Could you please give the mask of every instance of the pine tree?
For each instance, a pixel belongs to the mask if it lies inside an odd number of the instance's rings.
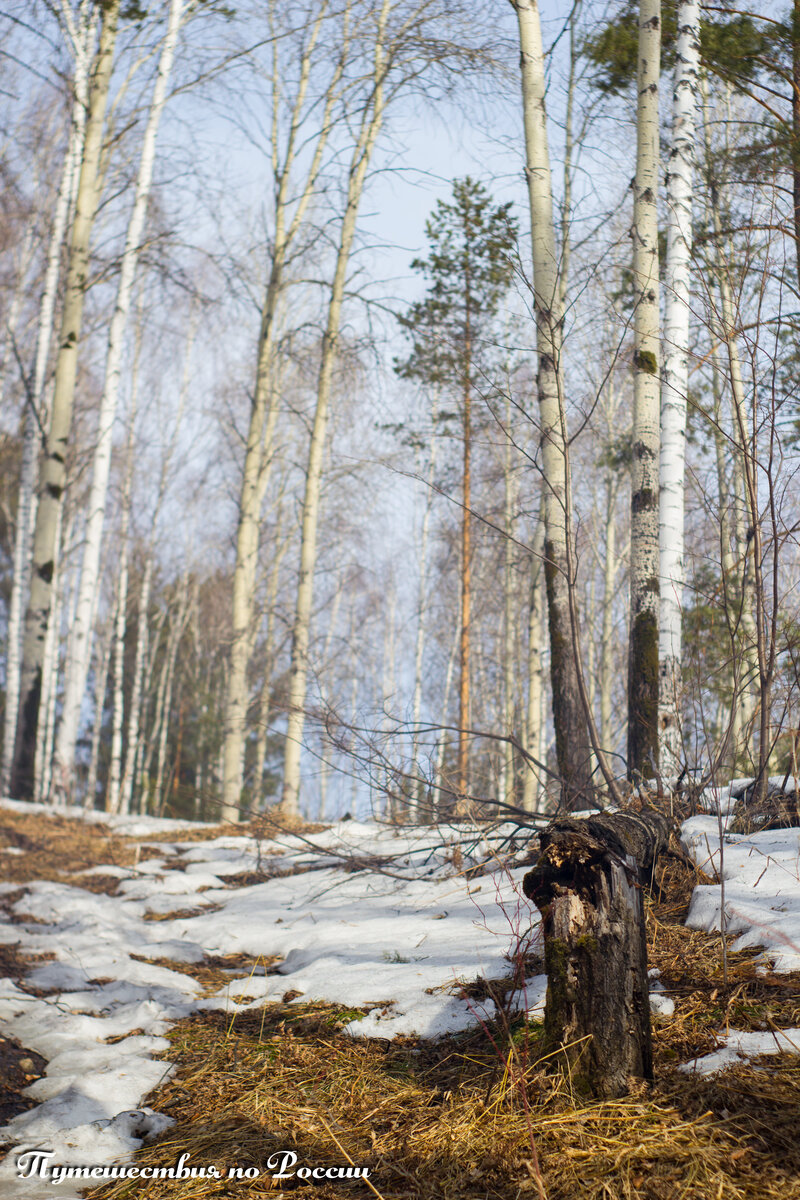
[[[430,280],[426,297],[412,305],[400,321],[412,342],[411,354],[396,366],[400,375],[434,385],[458,398],[463,453],[462,468],[459,736],[457,789],[462,802],[469,792],[469,731],[470,721],[472,440],[475,424],[474,405],[491,340],[491,322],[509,288],[513,272],[512,254],[517,235],[517,224],[510,213],[511,203],[496,206],[483,184],[468,177],[454,181],[452,203],[439,201],[425,228],[431,251],[426,259],[415,259],[411,266]]]

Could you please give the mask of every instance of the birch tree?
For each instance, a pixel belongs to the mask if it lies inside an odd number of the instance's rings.
[[[677,37],[673,94],[672,129],[667,182],[667,233],[663,372],[661,387],[661,419],[659,533],[661,590],[659,640],[659,727],[661,772],[668,776],[678,775],[681,753],[679,702],[681,687],[682,636],[681,631],[684,578],[684,488],[690,306],[690,274],[692,247],[692,197],[699,68],[700,8],[698,0],[679,0],[677,11]]]
[[[658,707],[659,685],[658,641],[660,589],[658,495],[659,444],[659,310],[657,209],[659,157],[658,103],[660,63],[660,0],[640,0],[637,72],[637,148],[633,211],[634,360],[634,403],[631,482],[631,583],[628,685],[628,773],[651,777],[658,764]]]
[[[591,743],[578,663],[578,635],[570,589],[574,590],[576,569],[571,530],[571,493],[567,447],[567,424],[564,375],[562,356],[563,314],[559,284],[559,260],[555,237],[552,190],[546,121],[544,57],[537,0],[510,0],[517,15],[520,41],[527,184],[530,210],[533,266],[533,300],[537,334],[538,384],[545,520],[544,555],[551,656],[552,699],[558,767],[562,783],[562,802],[569,808],[582,807],[591,793]]]
[[[120,0],[110,0],[102,9],[99,45],[92,69],[84,144],[72,226],[60,330],[52,408],[41,472],[42,485],[33,542],[31,589],[25,621],[20,689],[20,707],[10,788],[15,798],[33,795],[36,744],[41,692],[44,645],[51,603],[55,540],[66,475],[66,453],[70,438],[80,335],[89,267],[89,243],[98,201],[98,183],[104,124],[118,24]]]
[[[29,559],[36,513],[36,490],[42,429],[47,426],[49,405],[45,385],[51,345],[63,247],[70,213],[74,205],[85,138],[91,48],[96,34],[94,13],[87,0],[82,0],[75,23],[70,9],[64,6],[69,18],[67,28],[74,57],[73,96],[69,134],[51,226],[44,279],[39,306],[37,337],[31,388],[25,413],[20,481],[13,558],[13,570],[7,629],[6,678],[2,766],[0,770],[0,792],[7,793],[14,754],[19,705],[23,615],[29,579]]]
[[[93,457],[93,469],[76,619],[70,636],[62,711],[56,747],[57,770],[69,787],[73,777],[76,741],[91,649],[92,630],[99,582],[100,557],[113,444],[113,436],[120,385],[122,357],[132,294],[153,175],[158,131],[167,97],[167,90],[181,26],[192,0],[170,0],[168,18],[142,142],[133,206],[129,220],[120,268],[115,305],[108,333],[104,384],[98,419],[98,438]]]
[[[328,421],[334,365],[339,334],[347,270],[356,230],[358,212],[368,168],[383,120],[385,99],[385,36],[391,0],[383,0],[378,18],[373,65],[373,92],[363,110],[356,140],[349,162],[346,205],[342,221],[322,347],[317,389],[317,397],[306,468],[298,582],[292,631],[292,643],[287,700],[288,712],[283,778],[282,805],[287,813],[297,813],[300,782],[300,761],[305,714],[304,710],[308,672],[308,654],[323,456]]]
[[[298,80],[293,98],[289,101],[288,124],[283,147],[280,138],[281,115],[286,104],[286,83],[278,37],[273,40],[270,157],[274,194],[274,227],[269,273],[262,306],[254,386],[248,425],[240,489],[232,604],[232,637],[225,712],[223,799],[222,817],[229,821],[237,821],[243,781],[245,736],[249,703],[248,672],[254,609],[260,518],[272,460],[271,450],[278,410],[273,373],[280,300],[286,284],[286,274],[317,185],[350,51],[351,2],[347,0],[341,13],[340,42],[323,96],[319,125],[309,141],[302,136],[308,116],[306,105],[312,66],[329,5],[323,0],[301,44]],[[310,150],[305,173],[296,171],[299,149]],[[270,25],[275,33],[277,5],[270,4]]]

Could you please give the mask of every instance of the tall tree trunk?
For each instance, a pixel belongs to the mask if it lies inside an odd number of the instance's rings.
[[[137,408],[139,367],[142,337],[142,311],[138,315],[134,356],[131,378],[131,396],[128,427],[125,474],[122,501],[122,521],[120,533],[120,555],[118,571],[118,597],[114,633],[114,679],[111,750],[106,798],[106,811],[116,813],[120,811],[121,796],[124,713],[124,669],[129,577],[129,545],[133,476],[135,457],[135,428]]]
[[[238,821],[243,780],[245,739],[249,704],[248,673],[252,634],[261,511],[271,463],[271,449],[277,415],[277,392],[273,375],[279,301],[284,291],[287,262],[315,190],[332,124],[333,105],[345,65],[349,43],[349,0],[343,12],[343,34],[340,58],[326,92],[322,117],[305,180],[298,188],[293,179],[302,115],[312,64],[312,57],[327,7],[323,2],[301,59],[298,86],[293,103],[283,160],[279,159],[278,116],[283,85],[276,41],[273,62],[272,168],[275,190],[275,224],[270,271],[262,309],[254,391],[251,408],[240,491],[232,606],[232,640],[225,713],[223,796],[222,820]],[[288,205],[294,201],[293,192],[300,192],[294,211],[287,226]]]
[[[463,389],[463,443],[462,488],[460,623],[459,735],[458,752],[458,780],[459,804],[465,815],[469,812],[470,773],[469,768],[470,752],[471,698],[470,694],[471,670],[470,658],[471,642],[470,634],[472,581],[471,512],[471,398],[472,385],[471,371],[472,338],[470,320],[469,278],[467,276],[465,304],[467,317],[466,346],[465,350],[466,372]]]
[[[113,630],[113,618],[109,616],[100,634],[98,651],[96,661],[96,671],[94,705],[94,715],[86,792],[84,798],[84,807],[90,810],[95,808],[99,767],[99,754],[106,695],[111,657],[111,649]]]
[[[17,519],[15,534],[12,581],[7,628],[6,681],[2,769],[0,773],[0,793],[8,792],[14,753],[19,706],[23,616],[25,600],[29,584],[30,550],[36,516],[36,491],[42,430],[48,423],[45,381],[52,337],[63,246],[70,214],[75,202],[85,137],[90,57],[90,41],[94,31],[94,20],[86,19],[82,22],[81,53],[76,55],[73,85],[74,91],[70,130],[51,227],[44,280],[39,308],[37,337],[32,387],[25,414]]]
[[[66,478],[66,458],[70,437],[80,335],[85,295],[88,284],[90,235],[98,203],[98,171],[120,5],[120,0],[111,0],[103,7],[99,48],[93,67],[84,146],[72,230],[61,325],[52,412],[42,470],[42,491],[38,507],[34,537],[31,589],[26,616],[20,684],[20,708],[11,781],[11,794],[18,798],[33,795],[35,758],[41,692],[44,643],[51,604],[56,530]]]
[[[444,759],[448,739],[444,735],[437,744],[436,762],[431,792],[432,796],[432,810],[442,820],[451,815],[450,810],[452,806],[452,788],[449,782],[445,785],[444,774]],[[442,705],[442,721],[447,723],[456,658],[460,639],[460,629],[455,625],[445,675],[445,681]],[[433,798],[438,792],[438,799],[434,803]]]
[[[631,584],[628,683],[628,775],[650,778],[658,767],[658,709],[659,687],[658,639],[659,621],[659,524],[658,499],[659,441],[659,287],[657,207],[659,158],[658,91],[660,68],[660,0],[640,0],[637,84],[637,152],[632,235],[635,308],[634,313],[634,402],[631,482]]]
[[[134,201],[129,221],[120,268],[115,307],[109,327],[103,392],[98,416],[98,438],[93,457],[93,471],[88,503],[88,515],[76,618],[69,643],[65,688],[56,752],[60,772],[69,778],[74,769],[75,748],[90,656],[93,621],[99,584],[100,556],[113,445],[113,435],[121,377],[121,364],[131,299],[152,181],[158,130],[167,97],[167,90],[186,0],[170,0],[167,28],[163,41],[141,149]]]
[[[735,563],[731,563],[726,552],[730,545],[723,536],[723,571],[727,563],[730,574],[724,573],[724,590],[729,627],[741,630],[741,668],[735,673],[745,677],[733,699],[733,730],[735,752],[739,751],[753,724],[757,703],[756,682],[759,678],[758,626],[755,614],[757,609],[755,569],[757,551],[752,534],[758,522],[758,504],[751,505],[747,481],[748,446],[749,442],[747,407],[736,333],[737,319],[728,265],[723,252],[723,223],[711,141],[707,82],[702,78],[701,85],[704,109],[704,137],[710,196],[710,217],[716,240],[713,252],[714,273],[720,296],[720,311],[714,332],[726,351],[731,404],[732,492],[732,513],[737,554]],[[713,362],[719,378],[719,358],[715,350]],[[735,594],[731,594],[730,583],[738,576]]]
[[[571,541],[571,499],[568,467],[564,380],[561,353],[563,318],[558,277],[546,119],[544,59],[537,0],[514,0],[519,26],[526,153],[526,171],[531,219],[533,264],[533,295],[537,329],[538,385],[544,481],[545,531],[544,555],[550,632],[552,697],[558,767],[562,782],[562,801],[567,808],[582,807],[591,796],[591,746],[587,716],[578,675],[577,630],[573,630],[570,594],[575,582],[575,561]]]
[[[659,541],[661,586],[659,641],[660,682],[659,689],[660,770],[664,776],[676,776],[680,770],[682,747],[679,713],[681,681],[683,588],[685,579],[684,558],[684,492],[690,304],[690,273],[692,246],[692,199],[695,133],[698,98],[700,17],[699,0],[680,0],[677,10],[677,36],[672,119],[672,135],[667,183],[667,243],[665,281],[666,287],[663,369],[661,389],[661,432],[659,514]]]
[[[273,675],[275,664],[275,628],[276,606],[281,564],[290,542],[290,533],[282,538],[280,545],[275,549],[267,587],[266,602],[267,621],[264,651],[264,676],[260,698],[255,757],[253,800],[253,807],[260,812],[264,806],[264,799],[262,795],[264,763],[266,758],[271,706]],[[276,528],[276,536],[281,531],[282,521],[282,506],[279,506]]]
[[[412,740],[412,769],[416,781],[414,785],[414,810],[418,818],[424,792],[424,785],[419,762],[419,729],[422,713],[423,672],[427,609],[427,563],[430,522],[434,493],[437,440],[435,425],[438,403],[438,399],[433,403],[432,422],[434,428],[431,438],[426,494],[421,533],[421,540],[418,566],[419,574],[417,621],[414,661],[414,686],[412,716],[413,731]]]
[[[603,570],[603,601],[600,660],[600,740],[603,750],[608,753],[612,751],[612,699],[614,672],[613,608],[617,568],[616,539],[616,507],[619,476],[609,472],[606,485],[605,548]]]
[[[512,469],[512,439],[511,434],[512,408],[511,393],[509,387],[506,404],[506,435],[504,459],[504,529],[503,580],[504,601],[502,655],[503,693],[503,733],[506,738],[512,738],[514,731],[515,671],[516,624],[515,619],[515,572],[514,568],[515,548],[513,538],[515,490]],[[515,796],[514,751],[511,740],[504,742],[501,775],[501,799],[506,803],[513,804]]]
[[[336,357],[347,270],[357,223],[358,210],[368,168],[384,116],[384,77],[383,42],[391,0],[382,0],[373,63],[374,92],[363,114],[357,140],[350,162],[346,208],[343,216],[322,349],[317,391],[317,400],[307,462],[301,534],[300,564],[293,629],[288,694],[288,716],[284,763],[282,803],[288,813],[297,813],[300,785],[300,766],[308,669],[309,632],[312,601],[323,455],[327,428],[334,365]]]
[[[53,597],[47,631],[43,661],[41,709],[43,716],[43,724],[37,743],[35,771],[35,799],[43,803],[50,801],[52,778],[52,750],[55,727],[60,640],[60,629],[64,595],[64,579],[63,566],[64,548],[70,544],[72,532],[72,513],[67,523],[67,529],[63,530],[64,512],[63,507],[59,513],[55,552],[55,565],[53,579]]]
[[[542,656],[544,636],[544,569],[543,558],[545,539],[544,507],[542,502],[535,530],[530,563],[530,595],[528,619],[528,659],[527,663],[528,691],[525,736],[525,750],[538,761],[542,762],[543,723],[542,719],[543,683]],[[536,812],[540,807],[541,783],[537,767],[530,763],[525,763],[522,808],[528,812]]]
[[[136,766],[140,750],[141,710],[144,674],[148,657],[148,613],[153,571],[153,551],[148,553],[144,567],[138,609],[135,656],[127,725],[125,765],[121,781],[121,810],[127,814],[133,811],[133,798],[136,779]]]

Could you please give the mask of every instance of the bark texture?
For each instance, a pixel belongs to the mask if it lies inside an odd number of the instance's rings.
[[[637,84],[637,150],[632,237],[635,304],[634,319],[634,406],[631,484],[631,572],[630,637],[628,681],[628,773],[651,777],[658,766],[658,706],[659,684],[658,644],[660,583],[658,502],[659,474],[659,348],[658,243],[657,211],[659,150],[658,89],[660,66],[660,0],[640,0]]]
[[[20,707],[10,788],[13,797],[30,798],[34,791],[35,756],[41,695],[44,646],[51,604],[57,524],[66,480],[66,458],[71,430],[80,334],[89,270],[89,242],[98,202],[98,184],[104,120],[112,68],[120,2],[113,0],[103,8],[99,47],[93,67],[86,130],[69,251],[52,411],[41,472],[42,483],[34,535],[31,588],[25,622],[20,689]]]
[[[661,432],[659,514],[660,573],[661,579],[659,646],[660,676],[659,699],[659,728],[661,771],[669,777],[679,774],[682,746],[679,719],[682,641],[682,606],[684,583],[684,491],[690,309],[690,275],[692,244],[692,197],[695,131],[698,99],[700,16],[699,0],[680,0],[677,11],[677,35],[670,156],[667,178],[667,232],[664,366],[661,387]]]
[[[545,1035],[556,1064],[567,1069],[575,1090],[601,1098],[625,1095],[635,1080],[652,1080],[652,1053],[645,929],[640,878],[649,874],[658,853],[667,846],[672,826],[669,818],[655,811],[638,814],[600,814],[585,820],[566,819],[555,822],[541,835],[542,854],[535,868],[524,877],[523,889],[542,912],[548,982],[545,1015]]]
[[[39,424],[48,425],[45,381],[53,330],[53,323],[64,244],[70,211],[74,204],[85,135],[90,59],[90,40],[96,33],[92,19],[82,9],[81,33],[75,43],[74,95],[70,131],[48,245],[47,263],[39,308],[37,337],[32,392],[25,416],[11,592],[8,615],[3,755],[0,788],[4,795],[8,789],[13,760],[19,703],[24,605],[29,580],[30,552],[36,513],[36,490],[41,440]]]
[[[168,19],[142,143],[134,201],[129,221],[119,275],[116,300],[108,334],[104,384],[98,419],[98,438],[94,453],[76,619],[70,634],[62,712],[56,747],[59,774],[66,780],[72,780],[81,707],[85,693],[100,575],[100,559],[113,446],[113,436],[121,378],[122,357],[130,307],[155,163],[157,135],[167,96],[167,89],[184,12],[184,0],[171,0]]]
[[[538,382],[546,532],[544,551],[550,639],[553,710],[558,767],[562,782],[562,803],[571,810],[585,805],[592,793],[591,772],[592,747],[578,677],[578,666],[570,612],[570,589],[574,586],[575,566],[571,543],[571,502],[568,465],[564,383],[561,350],[563,315],[559,284],[559,257],[556,247],[545,104],[545,72],[539,12],[536,0],[515,0],[520,39],[527,178],[532,232],[533,294],[537,330]]]

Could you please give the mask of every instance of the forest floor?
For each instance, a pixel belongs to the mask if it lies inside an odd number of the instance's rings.
[[[173,1064],[143,1103],[174,1121],[128,1158],[140,1167],[173,1165],[187,1152],[192,1166],[216,1165],[223,1178],[123,1179],[85,1192],[94,1200],[280,1196],[299,1191],[327,1200],[349,1197],[503,1200],[527,1196],[561,1200],[800,1200],[800,1054],[776,1053],[740,1060],[715,1073],[686,1072],[679,1067],[716,1051],[734,1031],[762,1035],[800,1025],[800,973],[767,971],[756,947],[728,953],[724,968],[719,935],[684,925],[697,875],[673,861],[660,873],[647,899],[649,961],[675,1010],[654,1019],[655,1082],[626,1099],[601,1102],[582,1099],[542,1055],[541,996],[522,1006],[510,972],[459,973],[460,989],[443,1012],[454,1028],[435,1037],[402,1032],[421,1020],[419,1003],[409,1001],[394,1026],[381,970],[374,966],[374,1003],[363,1003],[364,986],[352,983],[353,1004],[306,998],[316,992],[307,954],[294,971],[279,972],[288,955],[277,943],[275,956],[238,950],[169,957],[167,936],[158,957],[133,955],[134,960],[183,977],[195,998],[185,1014],[159,1027],[165,1037],[149,1039],[152,1058]],[[32,1005],[70,1005],[72,1013],[101,1012],[58,975],[65,954],[43,940],[56,917],[32,901],[38,895],[59,904],[80,894],[138,902],[142,885],[163,878],[144,869],[166,852],[164,841],[68,817],[3,807],[0,811],[4,920],[31,935],[0,943],[0,977],[12,980],[11,1003],[24,994]],[[31,1117],[37,1101],[58,1093],[47,1085],[47,1056],[11,1036],[0,1036],[0,1120]],[[209,930],[225,914],[211,885],[202,883],[193,898],[215,897],[200,914],[177,892],[148,913],[150,930],[185,919],[186,929]],[[254,827],[205,828],[179,832],[184,860],[205,843],[227,853],[243,838],[274,839],[277,833],[262,822]],[[312,871],[333,868],[319,857],[320,826],[290,830],[307,848],[280,882],[287,887]],[[225,876],[225,891],[239,890],[243,902],[277,874],[258,851],[256,864]],[[374,844],[368,861],[363,846],[351,861],[335,864],[349,887],[375,869]],[[144,1016],[139,1027],[123,1026],[104,1042],[123,1048],[152,1031]],[[542,979],[535,944],[517,942],[526,956],[523,975]],[[370,1169],[367,1180],[318,1177],[348,1164]],[[0,1196],[37,1196],[9,1179],[0,1179]],[[107,977],[90,979],[97,988],[120,987],[110,966]],[[402,971],[409,958],[393,951],[385,961]],[[484,877],[474,862],[468,871],[472,891]],[[33,1124],[27,1145],[47,1142]],[[370,1036],[354,1036],[355,1028],[371,1021]],[[358,912],[353,912],[351,939],[358,943]],[[203,849],[192,858],[202,879]],[[10,1034],[27,1028],[17,1013]],[[461,867],[450,847],[450,872]],[[515,859],[518,876],[524,867],[524,852]],[[107,1161],[85,1156],[65,1161]]]

